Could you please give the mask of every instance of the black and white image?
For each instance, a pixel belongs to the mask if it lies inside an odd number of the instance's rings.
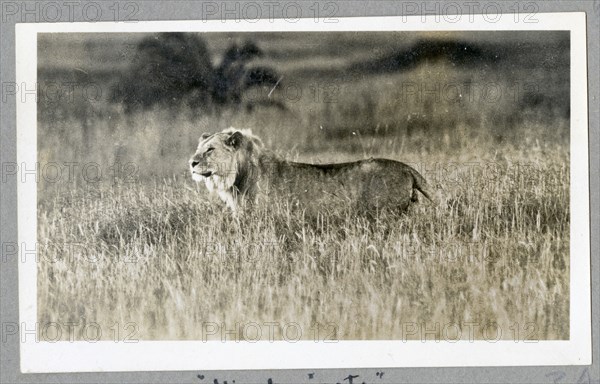
[[[573,237],[575,201],[572,177],[581,175],[582,164],[573,169],[574,126],[582,123],[581,95],[574,101],[574,39],[572,30],[379,30],[373,28],[291,31],[244,31],[162,30],[131,32],[95,30],[37,32],[35,50],[38,100],[35,117],[36,135],[35,232],[37,247],[35,313],[41,343],[113,342],[116,349],[126,343],[195,341],[225,345],[268,346],[310,342],[313,348],[342,348],[344,342],[386,341],[404,348],[415,342],[460,346],[485,344],[488,348],[550,341],[573,342],[588,332],[572,325],[573,316],[588,313],[573,301],[574,268]],[[579,259],[577,271],[585,271],[589,261]]]

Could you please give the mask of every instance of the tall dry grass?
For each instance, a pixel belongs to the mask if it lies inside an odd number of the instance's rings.
[[[436,207],[422,201],[405,216],[381,218],[375,224],[349,214],[332,217],[325,210],[315,223],[281,205],[269,207],[237,223],[226,209],[208,197],[202,186],[198,190],[185,173],[185,162],[193,149],[166,158],[165,164],[152,164],[152,156],[135,160],[133,170],[114,179],[105,175],[98,183],[53,185],[58,189],[40,204],[39,237],[42,242],[38,292],[40,321],[94,321],[107,327],[115,322],[136,323],[139,339],[194,339],[207,337],[204,324],[214,322],[227,329],[236,329],[236,324],[279,322],[300,324],[304,338],[313,338],[315,323],[341,339],[419,338],[422,334],[409,332],[413,323],[435,329],[436,325],[458,324],[465,338],[466,324],[477,323],[476,339],[490,323],[500,325],[504,338],[514,338],[514,327],[541,340],[569,338],[569,180],[568,151],[560,144],[499,145],[483,136],[443,150],[449,139],[423,145],[428,139],[421,135],[394,138],[358,137],[349,140],[362,152],[327,151],[309,156],[312,160],[354,158],[373,154],[410,162],[439,190],[440,201]],[[291,147],[291,158],[301,158],[301,146]],[[170,170],[175,176],[163,179],[154,175]],[[181,140],[181,147],[190,146],[188,139],[171,137],[169,141]],[[159,127],[161,119],[149,119]],[[269,136],[285,140],[285,134]],[[148,129],[146,124],[132,131]]]

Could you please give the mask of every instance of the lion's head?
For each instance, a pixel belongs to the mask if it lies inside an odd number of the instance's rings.
[[[258,158],[263,148],[263,143],[258,137],[254,136],[250,130],[241,130],[233,128],[229,128],[214,134],[206,133],[201,136],[196,152],[189,161],[192,178],[196,181],[205,183],[209,191],[220,193],[245,193],[244,185],[254,177],[253,171],[257,165]]]

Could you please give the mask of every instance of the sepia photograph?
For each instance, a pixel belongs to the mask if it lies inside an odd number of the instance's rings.
[[[572,29],[516,30],[410,30],[379,28],[375,17],[364,27],[314,30],[199,30],[81,31],[41,32],[35,34],[37,101],[34,119],[36,172],[33,195],[36,253],[34,293],[37,338],[43,343],[118,345],[151,341],[193,341],[249,347],[309,342],[316,348],[352,341],[354,351],[365,341],[387,341],[401,349],[415,342],[423,346],[439,343],[451,346],[484,343],[490,348],[509,344],[514,348],[551,341],[569,342],[575,339],[572,317],[587,313],[573,303],[574,256],[587,276],[574,276],[589,285],[589,258],[572,252],[575,241],[585,250],[587,238],[573,237],[574,210],[587,215],[587,197],[572,188],[574,133],[585,119],[586,91],[573,100],[574,75],[575,55]],[[574,208],[574,199],[586,207]]]

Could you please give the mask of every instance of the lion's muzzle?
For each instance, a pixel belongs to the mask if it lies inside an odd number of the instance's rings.
[[[207,178],[211,176],[215,173],[213,170],[209,169],[205,161],[200,156],[196,155],[189,160],[190,169],[192,176],[195,180],[200,181],[204,178]]]

